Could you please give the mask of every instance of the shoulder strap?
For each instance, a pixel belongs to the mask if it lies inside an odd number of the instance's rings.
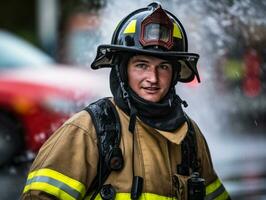
[[[99,158],[97,174],[87,192],[87,195],[94,191],[91,199],[94,199],[99,192],[104,183],[110,174],[112,170],[120,170],[123,165],[123,159],[121,150],[119,146],[121,138],[121,129],[119,117],[117,112],[114,106],[111,101],[107,98],[103,98],[91,104],[84,109],[91,115],[92,121],[95,127],[97,136],[97,142],[99,154]]]
[[[188,131],[186,136],[182,142],[181,145],[181,151],[182,157],[181,164],[177,166],[177,170],[178,174],[180,174],[188,176],[193,172],[199,172],[199,161],[197,157],[198,150],[197,143],[196,135],[194,127],[190,118],[186,115],[185,114],[188,127]]]

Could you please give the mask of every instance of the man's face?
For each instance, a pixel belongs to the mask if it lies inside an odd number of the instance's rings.
[[[138,55],[134,56],[129,60],[127,72],[128,72],[128,81],[129,85],[134,92],[139,96],[144,99],[148,101],[155,102],[159,102],[167,93],[170,87],[171,83],[173,70],[172,71],[172,66],[169,61],[150,56]]]

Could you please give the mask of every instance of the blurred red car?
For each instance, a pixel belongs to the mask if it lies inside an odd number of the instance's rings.
[[[55,130],[69,117],[75,112],[82,109],[88,103],[108,93],[104,83],[106,80],[83,69],[56,65],[53,60],[37,49],[11,34],[0,30],[0,165],[9,161],[17,154],[27,150],[30,152],[36,153],[40,147]]]

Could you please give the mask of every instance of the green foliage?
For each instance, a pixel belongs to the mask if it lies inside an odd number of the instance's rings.
[[[228,59],[224,66],[224,74],[227,79],[234,80],[234,81],[241,80],[243,78],[244,72],[244,65],[242,61],[238,59]]]

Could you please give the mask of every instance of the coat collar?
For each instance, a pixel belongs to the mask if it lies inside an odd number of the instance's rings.
[[[172,132],[163,131],[156,129],[156,131],[167,139],[171,142],[176,144],[178,145],[182,142],[186,135],[188,130],[188,126],[187,122],[184,122],[181,126],[174,131]]]

